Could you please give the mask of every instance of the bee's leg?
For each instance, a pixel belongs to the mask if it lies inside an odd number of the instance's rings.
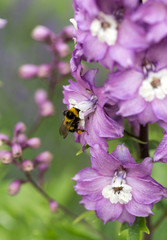
[[[77,129],[77,133],[80,134],[84,133],[82,132],[88,132],[85,130],[81,129]]]

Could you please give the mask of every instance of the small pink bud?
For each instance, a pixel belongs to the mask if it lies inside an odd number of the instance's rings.
[[[48,98],[47,92],[46,91],[42,89],[38,89],[35,93],[34,98],[36,103],[40,105],[41,103],[45,102]]]
[[[33,170],[34,168],[34,167],[33,163],[29,160],[24,160],[22,163],[22,170],[26,172],[29,172]]]
[[[27,140],[27,139],[26,135],[22,133],[23,134],[19,134],[17,138],[17,142],[21,145],[25,145],[24,144]]]
[[[0,142],[4,143],[8,143],[10,141],[7,135],[0,133]]]
[[[14,130],[14,135],[17,135],[21,133],[25,132],[26,128],[25,124],[23,122],[19,122],[15,125]]]
[[[56,213],[58,210],[58,203],[56,201],[52,200],[49,202],[49,205],[51,212]]]
[[[20,145],[21,144],[15,143],[12,145],[12,154],[14,158],[21,157],[22,155],[22,149]]]
[[[43,173],[48,170],[49,166],[49,164],[45,163],[40,163],[38,166],[38,167],[40,174]]]
[[[44,163],[48,164],[49,163],[53,160],[53,156],[50,152],[46,151],[44,152],[43,152],[36,156],[35,161],[36,162],[40,163]]]
[[[40,147],[41,143],[41,140],[38,138],[34,138],[36,137],[32,138],[31,138],[27,140],[26,144],[27,146],[35,149]]]
[[[50,75],[51,70],[51,66],[48,64],[43,64],[39,66],[38,70],[38,74],[37,74],[39,78],[48,78]]]
[[[0,28],[4,28],[6,26],[7,22],[7,20],[5,19],[0,18]]]
[[[24,79],[31,79],[37,76],[38,70],[38,66],[31,64],[25,64],[27,65],[22,65],[19,69],[19,76]]]
[[[24,182],[21,180],[17,179],[12,182],[11,183],[8,188],[8,193],[11,195],[16,195],[20,190],[21,184]]]
[[[46,42],[47,43],[51,41],[52,33],[49,28],[46,27],[41,25],[37,25],[39,26],[36,26],[32,32],[32,34],[31,35],[34,40],[42,42]]]
[[[65,42],[61,41],[58,41],[55,46],[58,53],[61,58],[67,57],[69,55],[70,51],[69,47],[68,46]]]
[[[63,29],[61,34],[64,39],[68,40],[72,40],[73,39],[73,35],[75,28],[74,30],[74,26],[70,25],[65,27],[63,28],[65,29]]]
[[[10,164],[11,163],[13,159],[12,158],[12,153],[8,151],[5,150],[1,150],[0,153],[0,159],[3,164]]]
[[[54,114],[54,106],[52,102],[48,100],[44,102],[40,105],[40,115],[44,117],[53,116]]]
[[[58,67],[57,65],[59,71],[61,75],[67,75],[71,73],[71,68],[69,63],[68,62],[64,62],[62,61],[58,63]]]

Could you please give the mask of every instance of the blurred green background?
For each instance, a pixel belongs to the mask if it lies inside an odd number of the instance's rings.
[[[55,33],[59,33],[64,26],[69,25],[69,19],[73,16],[72,0],[0,0],[0,17],[8,20],[8,24],[5,29],[0,30],[0,81],[2,86],[0,88],[0,121],[1,127],[0,132],[5,133],[12,137],[13,127],[19,121],[23,121],[29,128],[36,118],[37,110],[33,100],[33,95],[38,88],[46,88],[45,83],[37,79],[29,81],[20,79],[18,75],[18,68],[23,64],[29,63],[36,64],[46,63],[50,61],[50,55],[44,45],[34,41],[30,36],[33,28],[37,25],[44,25],[52,29]],[[60,211],[56,214],[51,213],[45,199],[28,184],[22,186],[20,193],[16,196],[9,196],[7,190],[9,183],[16,178],[22,177],[21,173],[12,166],[5,166],[0,164],[0,240],[65,240],[104,239],[96,232],[79,223],[74,223],[72,219]],[[40,152],[48,150],[54,154],[54,159],[50,168],[45,177],[45,183],[44,187],[47,193],[69,209],[78,215],[85,212],[84,207],[79,205],[80,197],[76,195],[73,189],[74,182],[71,179],[79,170],[89,165],[89,154],[82,154],[77,157],[76,154],[80,148],[79,144],[75,144],[73,135],[69,134],[68,138],[64,140],[59,135],[59,129],[62,119],[62,112],[65,107],[62,103],[62,85],[67,83],[66,79],[57,88],[55,93],[54,100],[56,111],[56,115],[45,120],[33,136],[41,137],[42,143],[41,149],[35,150],[29,150],[24,153],[25,158],[31,159]],[[118,222],[104,224],[91,212],[85,216],[93,227],[104,233],[110,240],[126,239],[126,233],[118,237],[120,225]],[[167,187],[166,179],[167,173],[167,167],[157,163],[153,172],[155,179]],[[163,240],[166,232],[167,219],[161,225],[155,232],[154,239]],[[153,125],[151,139],[161,140],[162,135],[162,130]],[[161,215],[163,210],[161,204],[155,208],[156,215],[153,219],[155,222],[157,217]],[[157,137],[157,131],[161,132]],[[163,203],[167,205],[167,203],[164,199]],[[115,142],[114,148],[118,142]]]

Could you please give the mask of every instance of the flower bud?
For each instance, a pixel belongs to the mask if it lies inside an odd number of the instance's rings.
[[[55,46],[58,53],[61,58],[67,57],[69,55],[70,51],[69,47],[68,46],[65,42],[61,41],[59,41],[55,44],[57,45]]]
[[[49,202],[49,205],[51,212],[56,213],[58,210],[58,203],[56,201],[52,200]]]
[[[38,70],[38,66],[31,64],[25,64],[27,65],[22,65],[19,69],[19,76],[24,79],[31,79],[37,76]]]
[[[43,152],[36,156],[35,161],[35,162],[42,163],[46,163],[47,164],[51,162],[53,158],[53,156],[50,152],[46,151],[44,152]]]
[[[67,75],[71,73],[71,68],[69,63],[68,62],[64,62],[62,61],[58,63],[58,67],[57,65],[59,71],[61,75]]]
[[[75,28],[74,30],[74,26],[70,25],[65,27],[64,28],[61,34],[62,36],[65,40],[72,40],[73,39],[73,35]]]
[[[49,28],[46,27],[41,25],[39,25],[35,27],[34,30],[33,30],[31,35],[33,39],[37,41],[49,43],[50,42],[52,37],[52,33]]]
[[[12,145],[12,154],[14,158],[21,157],[22,155],[22,149],[20,145],[21,144],[15,143]]]
[[[4,28],[6,26],[7,22],[7,20],[5,19],[0,18],[0,28]]]
[[[25,132],[26,128],[25,124],[21,122],[19,122],[15,125],[14,130],[14,135],[16,135],[16,136],[21,133]]]
[[[40,147],[41,143],[41,140],[38,138],[34,138],[36,137],[32,138],[31,138],[26,141],[26,146],[30,147],[35,149]]]
[[[54,114],[54,106],[52,102],[48,100],[44,102],[40,105],[40,115],[44,117],[53,116]]]
[[[8,136],[2,133],[0,133],[0,145],[2,145],[4,143],[8,143],[10,141]]]
[[[16,195],[20,190],[21,184],[24,182],[21,180],[17,179],[12,182],[11,183],[8,188],[8,193],[11,195]]]
[[[37,74],[39,78],[48,78],[50,75],[51,70],[51,66],[48,64],[43,64],[39,66],[38,70],[38,74]]]
[[[33,163],[29,160],[24,160],[22,163],[22,170],[26,172],[29,172],[33,170],[34,168],[34,167]]]
[[[12,158],[12,153],[8,151],[5,150],[1,150],[0,153],[0,159],[3,164],[10,164],[11,163],[13,159]]]
[[[19,134],[17,138],[17,142],[21,145],[24,145],[27,140],[27,136],[26,135],[22,133],[23,134]]]
[[[40,105],[41,104],[47,100],[48,98],[47,92],[46,91],[42,89],[38,89],[35,93],[34,98],[36,103]]]

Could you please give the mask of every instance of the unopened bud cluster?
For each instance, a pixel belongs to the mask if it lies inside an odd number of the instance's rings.
[[[0,133],[0,138],[1,148],[5,145],[5,149],[0,149],[0,160],[2,164],[9,164],[13,163],[17,168],[26,173],[30,173],[31,172],[36,168],[38,172],[38,179],[39,183],[42,183],[43,181],[44,174],[49,167],[51,161],[52,161],[53,157],[51,153],[47,151],[43,152],[39,154],[33,159],[32,160],[28,159],[24,159],[23,152],[24,150],[28,148],[35,149],[39,148],[41,145],[41,141],[38,137],[28,138],[25,132],[26,131],[26,127],[24,123],[20,122],[19,122],[14,126],[13,138],[11,139],[6,135],[2,133]],[[26,180],[22,179],[15,179],[9,186],[8,190],[9,194],[14,195],[18,193],[22,184],[27,182]]]

